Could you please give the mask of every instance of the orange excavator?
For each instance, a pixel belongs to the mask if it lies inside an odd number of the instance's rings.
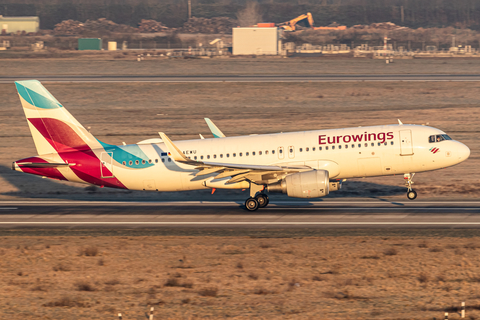
[[[303,14],[291,20],[282,23],[278,23],[277,25],[278,27],[283,29],[286,31],[295,31],[297,27],[296,28],[297,23],[301,22],[301,21],[305,20],[305,24],[307,28],[308,27],[313,28],[314,24],[314,21],[311,13],[309,12],[305,14]]]
[[[346,26],[337,25],[336,23],[331,24],[333,25],[322,27],[314,27],[314,22],[312,14],[309,12],[305,14],[303,14],[291,20],[281,23],[276,24],[276,26],[285,30],[286,31],[296,31],[297,29],[297,24],[300,22],[304,22],[305,26],[305,27],[310,28],[314,30],[346,30]]]

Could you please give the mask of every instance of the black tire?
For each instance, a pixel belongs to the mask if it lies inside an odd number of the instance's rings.
[[[255,211],[259,208],[259,204],[257,200],[254,198],[248,198],[245,202],[245,206],[248,211]]]
[[[259,205],[259,208],[263,208],[267,206],[269,202],[269,199],[267,195],[265,194],[258,194],[255,198],[257,201]]]
[[[407,198],[410,200],[415,200],[417,198],[417,194],[416,191],[412,189],[413,190],[408,191],[407,194]]]

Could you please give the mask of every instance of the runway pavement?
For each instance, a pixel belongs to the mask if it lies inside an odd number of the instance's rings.
[[[72,227],[76,228],[109,227],[119,228],[158,227],[203,227],[228,228],[237,227],[250,228],[254,227],[287,228],[293,227],[300,228],[418,228],[480,228],[480,201],[419,201],[395,202],[378,200],[360,201],[285,201],[273,202],[267,207],[254,212],[247,212],[241,203],[233,202],[95,202],[67,201],[0,201],[0,228],[25,227]]]
[[[20,76],[0,76],[0,83],[11,83],[18,80],[36,79],[43,82],[290,82],[328,82],[361,81],[480,81],[480,74],[381,74],[359,74],[355,75],[349,74],[315,74],[305,75],[275,74],[273,75],[72,75],[42,75]]]

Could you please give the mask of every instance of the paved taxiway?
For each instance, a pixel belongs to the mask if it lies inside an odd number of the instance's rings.
[[[360,74],[356,75],[348,74],[331,74],[305,75],[275,74],[273,75],[84,75],[43,75],[21,76],[0,76],[0,83],[11,83],[18,80],[36,79],[43,82],[289,82],[331,82],[354,81],[480,81],[480,74],[385,74],[381,75],[377,74]]]
[[[117,228],[148,227],[266,227],[284,228],[288,227],[331,228],[353,227],[358,228],[389,228],[393,227],[410,228],[480,228],[480,201],[453,201],[431,202],[421,201],[393,202],[377,200],[369,201],[337,201],[327,200],[310,202],[284,201],[272,202],[268,207],[252,213],[245,210],[240,203],[234,202],[93,202],[67,201],[0,201],[0,227],[6,228],[17,227],[113,227]]]

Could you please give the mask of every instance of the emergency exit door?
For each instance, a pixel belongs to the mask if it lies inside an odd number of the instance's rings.
[[[413,148],[412,135],[411,130],[401,130],[400,132],[399,130],[400,136],[399,135],[400,141],[400,155],[405,156],[409,155],[413,155]]]

